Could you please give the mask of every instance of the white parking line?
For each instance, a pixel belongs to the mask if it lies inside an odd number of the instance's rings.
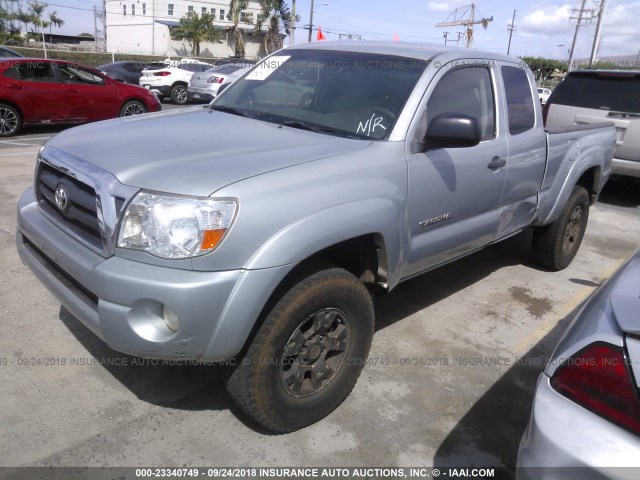
[[[51,138],[51,136],[47,136],[45,137],[30,137],[22,139],[22,138],[14,140],[1,140],[0,145],[15,146],[40,146],[40,143],[24,143],[26,142],[39,141],[43,140],[47,140]]]
[[[21,156],[28,155],[29,155],[29,150],[24,150],[20,152],[8,153],[1,153],[1,150],[0,153],[0,157],[18,156],[23,155]],[[34,152],[36,151],[35,149]]]
[[[21,143],[14,141],[0,141],[0,145],[15,146],[34,146],[33,144],[27,143]]]

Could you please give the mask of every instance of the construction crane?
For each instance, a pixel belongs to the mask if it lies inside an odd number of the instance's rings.
[[[483,18],[479,20],[475,20],[475,4],[471,4],[454,10],[447,20],[436,24],[436,27],[465,26],[466,28],[466,47],[471,47],[473,42],[473,26],[478,24],[482,25],[484,29],[487,29],[489,22],[493,22],[493,16],[489,18]]]

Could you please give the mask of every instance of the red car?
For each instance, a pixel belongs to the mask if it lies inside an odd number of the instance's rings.
[[[65,61],[22,58],[11,58],[0,62],[0,136],[13,136],[25,125],[48,124],[77,124],[161,110],[161,103],[155,95],[144,88],[116,81],[93,69]]]

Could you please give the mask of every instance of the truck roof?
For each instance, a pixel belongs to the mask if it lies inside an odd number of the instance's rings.
[[[422,60],[432,60],[441,55],[449,60],[468,58],[479,58],[491,60],[498,60],[512,62],[520,62],[518,58],[472,48],[449,47],[437,44],[409,42],[385,41],[364,41],[360,42],[346,41],[325,41],[319,42],[306,43],[290,47],[285,50],[301,49],[324,50],[391,55]]]

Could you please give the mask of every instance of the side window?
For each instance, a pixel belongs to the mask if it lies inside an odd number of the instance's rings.
[[[532,95],[532,91],[526,71],[522,68],[503,66],[501,70],[504,82],[507,104],[509,131],[512,135],[522,133],[534,127],[535,123],[535,112]]]
[[[487,67],[462,67],[449,72],[442,77],[429,98],[426,109],[426,120],[419,129],[423,139],[428,125],[436,115],[446,113],[456,113],[470,116],[476,119],[480,127],[482,141],[495,138],[496,134],[495,101],[490,72]]]
[[[46,82],[55,82],[55,75],[51,63],[45,62],[35,61],[33,62],[22,63],[17,66],[20,70],[20,76],[23,81]]]
[[[60,71],[65,83],[87,84],[100,85],[104,84],[103,79],[89,71],[85,70],[81,68],[69,65],[60,65]]]
[[[20,72],[19,65],[16,65],[6,70],[3,74],[6,77],[16,80],[20,80],[21,78]]]

